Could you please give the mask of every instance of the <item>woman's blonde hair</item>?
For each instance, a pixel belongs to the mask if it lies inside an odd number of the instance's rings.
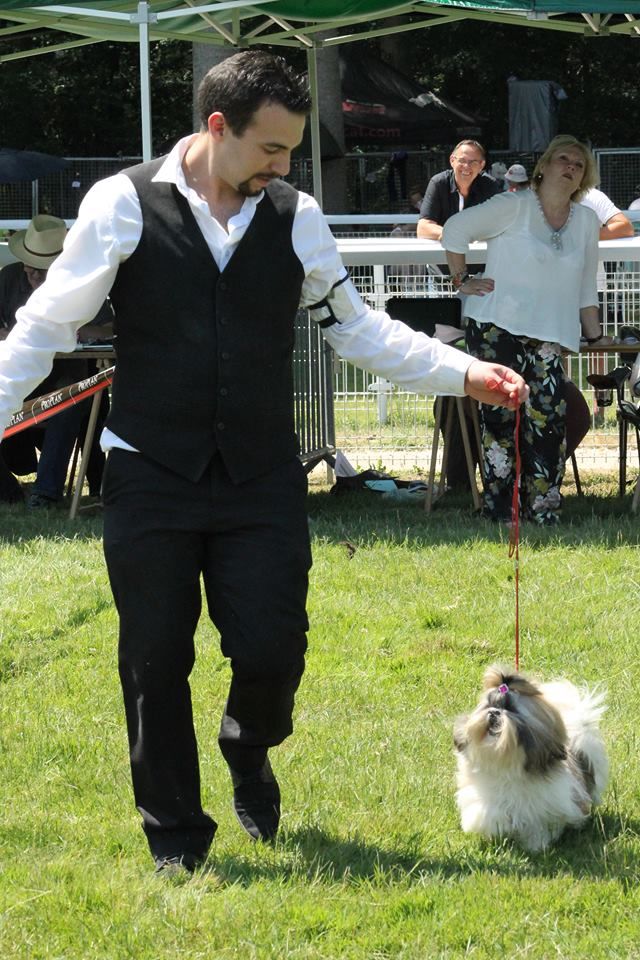
[[[557,135],[549,144],[544,153],[537,162],[532,177],[532,189],[538,190],[544,175],[544,169],[555,152],[564,149],[573,148],[579,150],[582,154],[585,164],[583,175],[580,186],[571,196],[571,200],[578,202],[585,196],[588,191],[597,185],[599,179],[595,160],[588,146],[571,135]]]

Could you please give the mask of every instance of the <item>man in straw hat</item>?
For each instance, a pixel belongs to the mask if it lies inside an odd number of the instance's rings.
[[[79,404],[47,420],[42,427],[33,428],[4,441],[0,446],[0,500],[18,502],[24,498],[22,488],[14,476],[36,473],[36,480],[26,504],[31,509],[51,507],[62,498],[70,457],[84,414],[84,407]],[[49,268],[62,251],[67,230],[63,219],[40,213],[32,219],[26,230],[17,231],[9,238],[8,247],[17,261],[4,267],[0,272],[0,339],[5,339],[16,323],[16,313],[43,283]],[[50,373],[33,391],[32,396],[45,394],[84,378],[88,373],[87,361],[56,360]],[[40,457],[36,456],[36,448],[40,448]]]
[[[19,316],[19,331],[0,347],[0,427],[20,399],[20,388],[5,378],[9,369],[19,372],[23,390],[46,364],[42,354],[72,348],[76,331],[110,290],[117,318],[117,372],[103,444],[110,449],[104,481],[105,554],[120,621],[119,666],[125,702],[135,799],[158,872],[193,871],[205,858],[218,825],[201,807],[199,765],[188,678],[195,658],[194,634],[200,613],[202,576],[211,618],[221,634],[221,649],[231,662],[231,684],[217,739],[231,778],[234,810],[241,826],[253,840],[273,840],[280,820],[280,792],[267,752],[291,734],[294,699],[304,668],[307,630],[306,599],[310,554],[305,478],[294,429],[292,353],[296,312],[303,305],[337,352],[379,374],[424,392],[471,393],[489,402],[519,405],[527,395],[522,379],[503,367],[480,363],[365,306],[342,265],[332,236],[316,201],[282,181],[289,171],[291,152],[301,142],[310,102],[306,82],[279,57],[249,49],[222,61],[205,76],[199,90],[200,131],[181,139],[169,154],[98,183],[87,193],[59,260]]]

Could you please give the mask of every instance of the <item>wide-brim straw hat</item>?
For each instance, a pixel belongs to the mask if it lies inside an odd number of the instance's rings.
[[[9,238],[8,245],[9,251],[20,261],[29,266],[40,269],[48,269],[62,251],[64,241],[67,231],[65,223],[62,219],[44,214],[34,216],[26,230],[18,231]]]

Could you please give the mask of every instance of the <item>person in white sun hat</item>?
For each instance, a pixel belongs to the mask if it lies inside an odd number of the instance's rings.
[[[530,180],[525,168],[522,164],[515,163],[510,166],[506,172],[504,178],[506,182],[508,192],[513,192],[530,188]]]
[[[24,499],[23,489],[14,475],[36,474],[36,479],[27,500],[27,507],[33,509],[50,507],[62,499],[69,461],[85,411],[85,405],[79,404],[52,417],[41,427],[32,428],[2,442],[0,446],[0,502],[19,502]],[[49,268],[61,253],[67,231],[64,219],[40,213],[32,219],[25,230],[16,231],[10,238],[7,246],[17,262],[6,265],[0,272],[0,340],[5,340],[16,324],[16,313],[43,283]],[[77,360],[55,360],[50,374],[37,386],[30,396],[40,396],[81,379],[87,374],[87,364]]]

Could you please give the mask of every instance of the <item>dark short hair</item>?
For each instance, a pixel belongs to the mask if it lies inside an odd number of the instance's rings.
[[[237,136],[242,135],[251,122],[254,114],[264,103],[276,103],[295,113],[308,114],[311,108],[311,101],[306,78],[292,69],[282,57],[264,51],[244,50],[231,56],[210,69],[200,84],[197,97],[198,109],[202,129],[206,129],[209,116],[218,111],[222,113],[231,130]]]
[[[464,139],[459,142],[456,145],[453,149],[451,155],[453,156],[458,148],[462,146],[467,145],[471,146],[478,150],[485,161],[486,161],[486,151],[482,144],[476,140],[472,139]]]

